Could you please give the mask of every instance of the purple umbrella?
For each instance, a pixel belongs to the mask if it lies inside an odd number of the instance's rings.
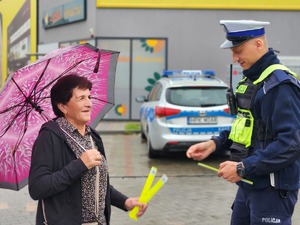
[[[106,113],[111,109],[114,104],[114,83],[116,66],[119,53],[114,51],[98,49],[88,44],[83,45],[77,45],[55,50],[46,55],[34,63],[20,69],[9,77],[0,93],[0,188],[19,190],[27,185],[31,156],[32,147],[41,125],[50,119],[55,117],[52,109],[50,97],[50,90],[54,83],[61,77],[73,73],[87,77],[93,84],[91,92],[93,104],[90,126],[95,128]]]

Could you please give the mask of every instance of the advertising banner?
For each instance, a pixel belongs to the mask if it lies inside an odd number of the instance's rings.
[[[86,18],[86,0],[74,0],[71,2],[69,2],[50,9],[44,12],[43,15],[43,28],[46,29],[58,26],[60,26],[76,22],[85,20]]]
[[[36,0],[15,0],[13,5],[10,0],[2,0],[0,3],[0,62],[0,72],[1,86],[3,85],[7,77],[18,69],[25,66],[30,62],[35,61],[36,57],[31,55],[31,53],[36,53],[37,45],[37,9]]]

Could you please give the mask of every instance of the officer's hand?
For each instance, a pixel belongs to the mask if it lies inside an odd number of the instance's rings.
[[[210,141],[203,142],[193,145],[187,150],[186,154],[188,158],[192,158],[195,160],[199,160],[199,161],[204,159],[208,157],[209,155],[215,151],[216,147],[215,142],[212,140],[208,140]]]
[[[235,183],[241,180],[241,177],[238,176],[237,171],[237,162],[231,161],[224,161],[226,162],[221,163],[219,169],[218,176],[223,178],[232,183]]]

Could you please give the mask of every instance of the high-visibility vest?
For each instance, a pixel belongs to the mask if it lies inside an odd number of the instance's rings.
[[[265,69],[257,80],[253,81],[253,82],[246,78],[240,81],[236,89],[237,107],[237,117],[233,123],[231,131],[229,137],[234,143],[238,143],[246,147],[246,148],[250,147],[252,143],[251,144],[253,134],[254,122],[254,118],[251,111],[255,97],[257,92],[261,86],[261,82],[265,80],[273,71],[278,70],[283,70],[288,73],[297,78],[297,75],[286,67],[280,64],[273,64]]]

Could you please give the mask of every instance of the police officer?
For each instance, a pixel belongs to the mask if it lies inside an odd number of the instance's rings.
[[[221,132],[219,136],[213,136],[211,140],[193,145],[187,150],[187,157],[197,160],[203,160],[214,152],[230,148],[231,153],[230,160],[220,164],[218,176],[239,185],[232,209],[231,225],[238,225],[281,224],[287,225],[291,224],[291,219],[298,196],[298,190],[300,186],[300,90],[299,83],[294,73],[281,64],[274,51],[268,47],[265,32],[265,27],[269,22],[246,20],[221,20],[220,23],[226,33],[226,40],[220,47],[231,50],[233,62],[238,63],[243,69],[244,79],[238,84],[235,94],[237,114],[231,130]],[[251,180],[253,184],[242,182],[243,178]]]

